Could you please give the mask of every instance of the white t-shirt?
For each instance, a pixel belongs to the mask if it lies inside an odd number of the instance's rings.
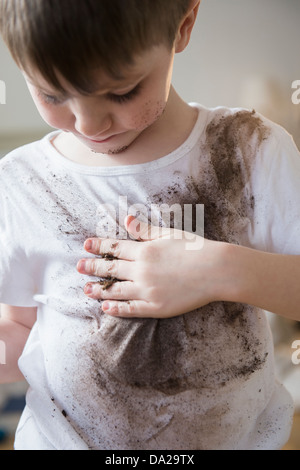
[[[105,167],[88,167],[69,161],[57,152],[51,142],[56,133],[51,134],[40,141],[17,149],[0,162],[0,302],[17,306],[38,306],[38,317],[19,363],[21,369],[29,384],[27,403],[17,431],[15,446],[17,450],[47,450],[96,449],[117,450],[276,449],[281,448],[288,438],[291,426],[293,406],[290,396],[274,376],[273,344],[265,313],[250,306],[225,302],[216,302],[181,316],[169,319],[121,319],[103,315],[100,302],[86,298],[83,292],[84,283],[95,279],[80,275],[76,269],[77,260],[89,256],[82,247],[86,238],[96,236],[126,238],[123,222],[128,209],[154,208],[162,205],[205,204],[205,237],[240,244],[266,251],[300,255],[300,156],[291,138],[282,128],[247,110],[221,108],[209,109],[193,104],[200,110],[197,122],[187,141],[172,153],[152,162],[129,166]],[[157,220],[165,225],[158,210]]]

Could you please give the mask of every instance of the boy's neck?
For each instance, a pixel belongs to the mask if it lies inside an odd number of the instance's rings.
[[[65,157],[81,165],[105,167],[138,164],[153,161],[166,155],[177,149],[181,145],[185,142],[193,129],[198,116],[198,110],[190,106],[182,100],[173,88],[171,88],[168,102],[164,112],[154,125],[147,129],[129,146],[127,150],[116,155],[96,154],[82,143],[72,133],[60,133],[52,143],[57,150]]]

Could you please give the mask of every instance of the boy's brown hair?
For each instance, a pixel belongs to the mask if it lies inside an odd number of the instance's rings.
[[[115,78],[122,78],[121,71],[124,66],[133,64],[134,56],[154,45],[164,44],[168,47],[172,47],[182,18],[188,10],[191,0],[0,0],[0,32],[18,66],[30,77],[30,70],[37,70],[55,89],[62,90],[57,75],[57,71],[77,90],[84,93],[92,92],[90,74],[99,67]]]

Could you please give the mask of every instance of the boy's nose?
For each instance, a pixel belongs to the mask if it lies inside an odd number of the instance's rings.
[[[96,139],[102,136],[106,137],[108,132],[112,125],[112,120],[111,115],[104,110],[99,108],[91,110],[88,109],[78,110],[73,113],[75,118],[75,128],[78,133],[88,138],[92,139]]]
[[[97,120],[83,119],[79,119],[81,120],[76,119],[75,128],[78,133],[90,139],[96,139],[101,137],[105,138],[107,137],[107,133],[111,127],[111,121],[108,116],[107,119],[99,121]]]

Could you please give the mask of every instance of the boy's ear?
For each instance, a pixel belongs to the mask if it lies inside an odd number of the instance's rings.
[[[175,52],[178,53],[182,52],[186,48],[189,43],[192,31],[197,17],[198,11],[201,1],[202,0],[191,0],[189,8],[182,20],[179,27],[175,41]]]

